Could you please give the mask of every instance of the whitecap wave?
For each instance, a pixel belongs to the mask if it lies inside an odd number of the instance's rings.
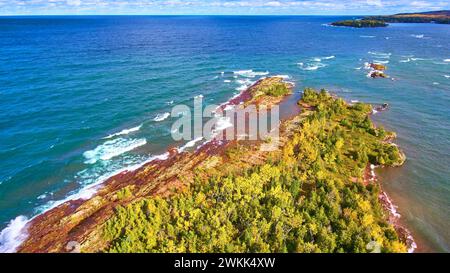
[[[373,63],[376,64],[387,64],[390,62],[387,60],[374,60]]]
[[[312,58],[312,61],[315,62],[321,62],[323,60],[327,60],[334,59],[335,57],[333,54],[332,56],[320,57],[316,57]]]
[[[443,75],[444,77],[448,79],[449,77],[450,79],[450,75]]]
[[[364,38],[374,38],[377,36],[366,35],[362,35],[359,37]]]
[[[313,71],[317,70],[326,66],[325,64],[319,62],[317,63],[308,63],[306,64],[302,63],[298,63],[299,68],[306,71]]]
[[[170,113],[167,112],[162,114],[157,114],[157,115],[153,120],[157,122],[163,121],[168,118],[170,117]]]
[[[387,59],[391,57],[392,53],[388,53],[373,51],[369,51],[368,54],[376,56],[378,58],[385,58]]]
[[[445,59],[442,61],[446,62],[450,62],[450,59]]]
[[[116,136],[127,135],[130,133],[138,131],[142,128],[143,124],[139,125],[139,126],[127,129],[125,129],[117,133],[111,134],[106,137],[102,139],[108,139],[116,137]]]
[[[251,70],[240,70],[238,71],[237,71],[232,72],[236,75],[243,76],[241,77],[253,78],[257,76],[264,76],[269,74],[269,72],[267,71],[263,72],[259,72]]]
[[[398,62],[403,63],[407,63],[411,61],[411,60],[412,59],[408,58],[404,60],[401,60]]]
[[[28,218],[22,215],[10,221],[7,227],[2,230],[0,234],[0,253],[10,253],[15,252],[22,242],[26,239],[28,235],[26,229],[26,227],[29,222]]]
[[[86,159],[85,164],[93,164],[100,160],[109,160],[124,153],[125,153],[147,144],[146,139],[129,139],[120,138],[108,141],[107,141],[93,150],[87,151],[82,154]]]
[[[426,36],[423,34],[412,34],[411,37],[418,38],[418,39],[422,39]]]

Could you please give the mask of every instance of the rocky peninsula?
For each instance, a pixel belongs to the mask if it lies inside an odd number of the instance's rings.
[[[264,139],[253,141],[242,139],[227,141],[215,139],[204,143],[191,152],[169,149],[167,158],[155,160],[134,171],[122,173],[107,180],[92,198],[67,202],[33,219],[26,227],[27,239],[17,248],[17,252],[69,252],[75,249],[82,252],[374,252],[406,252],[412,248],[410,234],[392,221],[386,195],[373,177],[373,167],[378,166],[401,166],[406,158],[394,142],[395,134],[374,126],[370,119],[371,105],[360,103],[347,103],[324,90],[318,91],[307,88],[298,104],[300,114],[294,114],[280,123],[280,135],[278,139]],[[271,108],[288,98],[294,86],[278,77],[263,78],[223,106],[242,107],[249,104]],[[260,149],[264,145],[270,145],[276,142],[277,149]]]

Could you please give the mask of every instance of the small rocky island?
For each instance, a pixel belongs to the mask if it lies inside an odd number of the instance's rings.
[[[376,63],[366,63],[366,69],[370,70],[369,71],[368,77],[373,78],[388,78],[388,77],[385,73],[385,72],[387,69],[388,68],[384,65]]]
[[[375,20],[358,19],[356,20],[347,20],[331,23],[332,26],[342,26],[346,27],[363,28],[385,27],[389,25],[383,21]]]

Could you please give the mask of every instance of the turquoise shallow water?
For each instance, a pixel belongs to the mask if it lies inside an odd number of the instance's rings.
[[[271,75],[289,75],[299,91],[306,87],[327,88],[345,98],[375,103],[389,103],[392,110],[373,116],[376,122],[399,133],[398,143],[408,155],[407,164],[402,168],[379,171],[384,187],[397,205],[404,221],[411,230],[431,251],[450,251],[450,52],[450,27],[446,25],[422,24],[392,24],[389,28],[371,29],[358,29],[329,27],[325,24],[342,18],[329,17],[124,17],[0,17],[0,213],[0,230],[21,214],[30,218],[80,190],[126,167],[135,166],[162,152],[170,145],[183,145],[172,141],[170,134],[173,118],[162,119],[172,106],[181,103],[192,104],[193,97],[202,94],[206,102],[218,104],[227,100],[239,91],[237,89],[267,73]],[[388,63],[388,73],[395,80],[375,80],[367,78],[364,63],[373,61]]]

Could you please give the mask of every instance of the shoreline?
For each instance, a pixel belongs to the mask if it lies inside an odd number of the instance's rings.
[[[189,158],[201,155],[207,155],[196,159],[208,159],[210,156],[224,153],[226,149],[234,141],[219,141],[213,139],[204,142],[197,146],[193,153],[186,153],[184,150],[186,145],[182,147],[174,148],[169,147],[166,153],[156,156],[134,168],[127,170],[123,170],[111,175],[104,180],[100,181],[89,186],[80,192],[87,191],[91,194],[89,195],[76,194],[74,197],[70,196],[46,211],[28,220],[22,228],[18,238],[22,240],[13,251],[24,252],[28,252],[33,249],[33,240],[41,238],[34,235],[45,236],[48,229],[49,223],[55,223],[60,219],[68,217],[69,223],[73,215],[77,216],[88,216],[89,221],[81,222],[82,226],[76,226],[75,233],[70,229],[62,227],[62,230],[68,233],[73,233],[65,237],[65,242],[81,238],[85,238],[86,234],[82,231],[94,227],[97,222],[107,219],[112,214],[98,215],[90,216],[89,205],[96,207],[96,203],[103,203],[101,199],[113,192],[144,183],[145,178],[140,181],[139,177],[140,173],[149,171],[153,172],[152,177],[157,179],[156,175],[161,174],[158,169],[167,169],[176,164],[189,162]],[[386,211],[390,214],[389,221],[395,228],[398,234],[404,237],[406,242],[412,241],[408,248],[413,250],[417,247],[408,230],[394,221],[397,217],[395,207],[385,192],[381,188],[380,197],[380,201]],[[162,196],[167,196],[173,193],[170,189],[177,188],[182,188],[186,185],[174,178],[165,179],[166,185],[159,185],[155,183],[152,188],[145,192],[142,196],[151,196],[155,195]],[[221,110],[230,105],[237,106],[252,100],[251,89],[266,78],[262,78],[236,96],[219,106]],[[42,252],[46,250],[50,252],[55,250],[54,246],[49,242],[42,242],[37,245],[38,252]],[[280,99],[274,101],[272,105],[277,105],[282,104],[286,99],[286,95]],[[201,160],[189,165],[191,169],[195,166],[201,164]],[[60,242],[56,249],[63,250],[67,250]],[[23,229],[27,229],[28,237],[24,238]],[[372,168],[370,168],[370,175],[375,174]],[[115,200],[114,202],[121,204],[121,200]],[[373,183],[377,176],[373,176]],[[82,207],[87,204],[88,209]],[[74,198],[81,195],[81,198]],[[58,238],[57,234],[53,234]]]
[[[20,215],[10,221],[9,225],[1,232],[6,231],[6,236],[13,236],[0,248],[1,252],[22,252],[23,244],[31,239],[30,233],[36,233],[45,236],[45,232],[42,234],[39,230],[46,230],[47,215],[60,217],[67,216],[76,213],[81,206],[102,195],[109,191],[114,191],[126,185],[135,183],[129,180],[147,168],[151,168],[156,169],[164,166],[166,167],[172,163],[191,155],[189,152],[185,152],[185,149],[194,146],[190,141],[179,147],[168,146],[165,153],[151,157],[151,158],[139,164],[119,170],[102,178],[101,176],[96,182],[81,189],[74,194],[54,203],[51,207],[29,219],[22,215]],[[258,80],[250,84],[247,88],[220,105],[216,110],[223,110],[228,106],[238,106],[252,100],[251,92],[255,86],[267,78],[263,77]],[[194,154],[203,153],[209,155],[223,152],[224,149],[230,142],[213,139],[205,141],[197,146],[193,152]],[[287,81],[288,76],[280,75],[276,75],[269,78],[275,78],[291,87],[291,91],[295,84]],[[285,98],[283,97],[270,102],[269,104],[279,104]]]
[[[384,167],[380,166],[368,165],[365,171],[365,183],[377,183],[380,188],[379,200],[382,206],[384,211],[388,213],[388,222],[393,225],[398,234],[402,237],[402,239],[408,247],[408,253],[415,253],[419,248],[415,239],[410,231],[405,224],[401,222],[401,214],[397,210],[398,206],[394,204],[392,200],[384,189],[382,184],[375,172],[375,169]]]

